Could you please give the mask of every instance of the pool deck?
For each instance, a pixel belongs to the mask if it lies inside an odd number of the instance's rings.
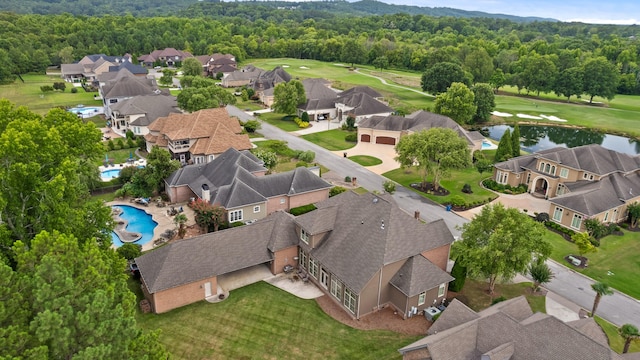
[[[100,173],[110,170],[119,169],[130,166],[146,166],[146,159],[140,159],[130,163],[117,164],[106,166],[99,166],[99,169]],[[112,180],[112,178],[109,178],[101,177],[101,180],[106,182]]]
[[[133,199],[128,199],[126,200],[116,200],[111,202],[107,202],[106,205],[110,206],[117,205],[126,205],[140,209],[151,215],[153,220],[157,223],[152,240],[142,246],[142,250],[145,251],[151,250],[155,247],[153,242],[160,237],[162,233],[169,229],[176,229],[176,226],[173,221],[174,217],[167,214],[167,210],[171,209],[172,206],[177,209],[182,206],[184,213],[187,217],[187,221],[186,226],[191,226],[195,225],[195,218],[193,210],[184,203],[173,204],[162,207],[157,206],[155,202],[152,201],[147,207],[130,201]]]

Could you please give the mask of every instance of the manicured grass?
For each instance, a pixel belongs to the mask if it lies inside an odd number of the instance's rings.
[[[62,82],[63,80],[58,76],[36,75],[22,75],[24,83],[18,79],[14,83],[5,85],[0,85],[0,98],[5,98],[19,106],[26,106],[33,112],[40,114],[46,114],[51,108],[59,106],[67,106],[72,107],[82,103],[86,106],[102,106],[102,102],[98,100],[94,100],[94,96],[99,93],[87,93],[83,88],[79,87],[76,94],[71,93],[72,84],[66,83],[66,90],[63,92],[57,91],[42,93],[40,87],[44,85],[53,85],[54,82]]]
[[[116,196],[115,192],[110,192],[112,193],[108,193],[99,195],[95,195],[91,197],[94,200],[101,200],[105,202],[110,202],[115,200]],[[138,283],[137,287],[141,294],[141,291]]]
[[[545,297],[541,295],[531,295],[531,291],[532,283],[528,282],[513,284],[496,284],[493,296],[488,295],[488,282],[469,279],[467,279],[463,288],[459,294],[459,300],[464,300],[465,304],[475,311],[480,311],[492,305],[491,304],[492,300],[501,296],[510,299],[524,294],[534,313],[539,312],[546,313],[545,302]]]
[[[263,113],[265,114],[260,114],[257,118],[279,128],[284,131],[289,132],[300,130],[300,128],[293,120],[293,116],[288,116],[284,114],[272,113]]]
[[[232,291],[228,299],[216,304],[201,302],[158,315],[150,314],[137,316],[140,326],[148,330],[162,329],[160,340],[172,354],[174,359],[298,359],[302,357],[308,359],[401,359],[397,349],[421,338],[399,334],[388,331],[362,331],[351,328],[336,321],[324,313],[314,300],[303,300],[264,282],[260,282]]]
[[[490,198],[492,200],[498,196],[492,192],[482,188],[479,184],[481,180],[489,176],[489,173],[481,174],[473,167],[465,169],[451,171],[451,175],[441,180],[441,186],[448,190],[450,194],[446,196],[436,196],[431,194],[427,194],[414,190],[418,193],[440,204],[450,204],[452,196],[460,195],[465,199],[466,203],[485,202]],[[400,168],[387,172],[382,175],[412,190],[411,183],[420,183],[422,180],[421,174],[415,168],[407,169]],[[462,193],[462,188],[464,184],[469,184],[472,190],[471,194]],[[431,177],[428,177],[428,181],[431,181]]]
[[[235,106],[244,111],[254,111],[264,109],[264,107],[256,102],[256,101],[249,100],[245,101],[242,101],[241,97],[236,97],[237,101],[237,103],[233,106]]]
[[[133,158],[137,160],[139,158],[135,154],[135,147],[130,149],[123,149],[107,151],[105,158],[100,159],[95,162],[96,165],[103,165],[103,161],[105,160],[107,155],[109,160],[113,160],[113,164],[121,164],[127,162],[131,154],[133,154]]]
[[[503,118],[507,122],[542,122],[566,126],[578,126],[595,129],[600,129],[607,132],[636,137],[640,137],[640,109],[636,109],[636,105],[632,105],[633,101],[640,103],[640,97],[627,96],[622,98],[618,107],[608,107],[547,101],[536,99],[512,96],[496,96],[496,111],[514,114],[513,117]],[[537,116],[542,115],[554,115],[568,122],[557,122],[542,120],[521,119],[516,117],[517,112]]]
[[[300,136],[304,139],[331,151],[345,150],[354,147],[357,143],[349,142],[345,141],[345,136],[349,134],[347,130],[338,129],[331,130],[319,132],[304,135]]]
[[[351,160],[363,166],[367,167],[368,166],[373,166],[377,165],[382,164],[382,160],[372,156],[362,155],[355,155],[357,156],[353,156],[347,157]]]
[[[578,269],[567,263],[563,258],[570,254],[578,254],[577,247],[549,230],[545,235],[546,239],[550,241],[553,246],[552,259],[598,281],[605,282],[614,288],[635,298],[640,300],[640,287],[638,287],[637,276],[640,272],[640,262],[637,258],[640,254],[640,232],[634,232],[624,231],[624,236],[609,235],[601,240],[601,245],[596,253],[590,253],[585,255],[589,260],[587,269]],[[610,271],[613,275],[608,275]]]
[[[618,331],[618,327],[611,323],[597,316],[596,315],[595,320],[600,326],[603,330],[607,336],[609,341],[609,345],[612,349],[618,353],[622,353],[623,348],[624,344],[624,339],[619,335]],[[636,352],[640,352],[640,342],[632,342],[629,349],[629,353]]]

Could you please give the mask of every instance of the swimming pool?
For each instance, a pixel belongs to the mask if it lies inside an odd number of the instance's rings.
[[[127,205],[118,205],[111,208],[118,208],[122,210],[120,217],[128,222],[126,229],[127,231],[140,233],[142,237],[134,243],[136,244],[143,245],[152,240],[154,230],[158,223],[151,218],[153,217],[143,210]],[[112,243],[118,248],[124,244],[116,233],[112,231]]]
[[[66,111],[68,111],[72,113],[80,115],[84,117],[88,117],[104,113],[104,109],[100,107],[73,107],[75,108],[70,108]]]
[[[104,181],[109,181],[115,178],[119,177],[121,169],[123,168],[119,167],[118,168],[108,169],[100,172],[101,180]],[[144,168],[145,166],[140,165],[136,167],[139,168]]]
[[[486,150],[497,149],[497,146],[491,142],[487,140],[483,140],[482,143],[482,150]]]

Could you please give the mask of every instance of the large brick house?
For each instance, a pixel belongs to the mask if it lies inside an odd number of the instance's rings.
[[[165,190],[172,202],[183,202],[193,199],[201,199],[207,202],[225,208],[229,222],[243,221],[250,222],[260,219],[278,210],[288,211],[293,208],[328,199],[331,185],[305,167],[298,167],[291,171],[264,176],[267,170],[261,161],[248,151],[239,151],[231,147],[209,163],[202,165],[190,165],[180,168],[165,180]]]
[[[358,319],[368,314],[390,306],[404,316],[416,314],[425,308],[441,302],[446,296],[447,285],[453,279],[445,270],[453,237],[443,220],[425,223],[402,211],[389,196],[368,193],[360,195],[353,192],[346,192],[316,204],[317,210],[295,217],[281,210],[249,225],[216,232],[172,243],[145,254],[136,259],[140,272],[143,290],[154,311],[160,313],[214,296],[218,285],[218,277],[263,263],[274,274],[281,273],[285,265],[296,266],[351,317]]]
[[[593,144],[568,149],[559,147],[541,151],[528,155],[517,157],[494,165],[493,179],[498,183],[513,186],[526,185],[529,193],[535,196],[550,199],[549,215],[552,220],[566,227],[579,231],[584,230],[583,220],[587,218],[596,218],[603,222],[619,222],[627,217],[627,205],[640,200],[640,156],[633,156],[607,149],[597,144]]]

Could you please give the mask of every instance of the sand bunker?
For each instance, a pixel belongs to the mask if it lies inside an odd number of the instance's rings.
[[[543,115],[541,114],[540,116],[548,120],[552,121],[563,122],[567,122],[567,120],[559,118],[555,116]]]
[[[305,66],[301,66],[298,68],[303,69],[309,69],[309,68]]]
[[[282,65],[282,68],[288,68],[291,66],[287,65]]]
[[[505,113],[497,111],[495,111],[491,112],[491,114],[496,116],[503,117],[512,117],[513,115],[509,113]]]
[[[529,119],[539,120],[543,119],[543,118],[539,116],[535,116],[526,114],[521,114],[519,113],[515,115],[520,118]]]

